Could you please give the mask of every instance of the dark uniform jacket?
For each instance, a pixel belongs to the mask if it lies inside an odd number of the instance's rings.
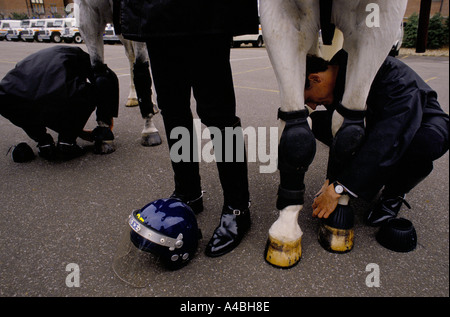
[[[239,35],[258,33],[259,21],[258,17],[257,0],[115,0],[116,22],[120,24],[120,31],[126,38],[143,41],[151,37],[160,36],[175,36],[217,34]]]
[[[419,128],[424,125],[431,129],[444,139],[444,147],[448,149],[449,116],[442,109],[437,100],[437,94],[410,68],[399,60],[392,57],[387,57],[378,72],[373,82],[366,102],[367,106],[366,125],[366,138],[361,148],[355,155],[349,166],[336,178],[350,190],[363,198],[370,199],[376,194],[383,182],[383,176],[399,162]],[[313,124],[313,131],[318,139],[331,145],[331,115],[335,108],[334,106],[329,106],[324,114],[312,114]],[[329,63],[339,65],[339,71],[334,92],[336,101],[341,101],[344,91],[347,61],[347,53],[341,49]],[[328,133],[324,134],[324,123],[315,125],[315,121],[320,117],[327,117]]]
[[[70,107],[74,106],[93,105],[91,88],[87,80],[92,74],[89,55],[79,48],[60,45],[45,49],[30,55],[18,63],[0,82],[0,113],[18,126],[25,127],[30,124],[34,125],[56,120]]]
[[[0,82],[0,113],[16,125],[25,128],[30,125],[51,127],[51,123],[60,122],[62,117],[72,115],[68,120],[74,123],[78,120],[75,116],[88,110],[97,108],[96,112],[97,120],[107,120],[118,115],[118,103],[101,107],[106,96],[95,87],[95,77],[91,65],[89,55],[80,48],[63,45],[59,45],[42,50],[30,55],[18,63]]]

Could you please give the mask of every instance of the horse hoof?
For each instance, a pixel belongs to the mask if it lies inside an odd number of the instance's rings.
[[[285,242],[272,237],[269,235],[265,250],[265,260],[270,264],[276,267],[285,268],[290,268],[296,265],[300,261],[302,253],[301,244],[301,236],[298,240]]]
[[[115,151],[115,147],[114,142],[113,140],[102,140],[104,141],[96,142],[94,148],[94,153],[97,154],[109,154]]]
[[[139,105],[138,100],[137,98],[129,98],[127,101],[127,102],[125,106],[128,107],[134,107]]]
[[[161,138],[158,132],[154,132],[150,133],[142,134],[141,143],[141,145],[150,147],[151,146],[156,146],[161,144],[162,142]]]
[[[318,239],[321,246],[326,250],[333,253],[345,253],[351,251],[353,247],[354,243],[354,229],[339,229],[331,227],[327,225],[322,222],[319,229]]]

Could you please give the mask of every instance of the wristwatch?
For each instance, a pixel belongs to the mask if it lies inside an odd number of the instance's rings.
[[[340,195],[341,195],[345,194],[345,190],[343,186],[336,181],[334,182],[333,183],[335,192]]]

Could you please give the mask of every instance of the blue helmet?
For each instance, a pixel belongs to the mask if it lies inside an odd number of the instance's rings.
[[[178,269],[187,264],[192,259],[196,252],[198,244],[198,240],[201,236],[194,213],[189,206],[177,199],[171,198],[167,199],[160,199],[148,204],[141,209],[133,212],[130,216],[128,222],[132,230],[130,232],[130,238],[135,247],[139,249],[153,254],[159,257],[163,264],[170,269]]]

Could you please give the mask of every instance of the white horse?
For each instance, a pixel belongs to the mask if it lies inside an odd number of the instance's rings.
[[[301,113],[305,108],[304,92],[305,82],[305,63],[307,54],[316,42],[319,30],[327,28],[324,21],[333,24],[342,31],[344,37],[343,48],[348,52],[348,61],[344,94],[341,103],[344,113],[362,114],[366,107],[366,101],[371,84],[379,68],[389,52],[406,9],[407,0],[284,0],[260,0],[261,23],[267,49],[279,86],[281,101],[280,111],[289,114]],[[298,204],[281,207],[279,217],[269,229],[269,239],[266,251],[266,260],[273,265],[281,267],[291,267],[300,260],[302,231],[298,223],[298,215],[304,205]],[[332,130],[336,147],[353,147],[359,145],[347,143],[349,134],[364,133],[364,114],[359,122],[346,121],[343,115],[335,111],[332,121]],[[313,159],[315,151],[315,142],[307,132],[308,128],[304,125],[296,129],[298,135],[305,135],[304,144],[284,142],[302,148],[302,152],[311,152],[303,163],[302,170],[305,171]],[[288,127],[286,119],[290,116],[280,116],[280,145],[283,140],[283,130]],[[282,190],[278,193],[290,197],[304,193]],[[349,198],[342,198],[339,204],[346,205]],[[283,176],[280,169],[280,187],[283,187]],[[279,162],[286,154],[282,150],[279,154]],[[352,149],[339,148],[341,153]],[[328,9],[328,18],[322,14]]]
[[[136,42],[127,40],[119,35],[119,37],[124,46],[126,55],[130,64],[130,73],[131,77],[130,86],[130,90],[126,106],[134,106],[139,105],[144,121],[144,127],[141,133],[141,144],[145,146],[153,146],[161,144],[161,139],[158,131],[153,122],[153,116],[158,112],[157,108],[152,101],[151,79],[148,64],[148,55],[145,43]],[[87,47],[93,67],[104,64],[104,49],[103,34],[107,23],[113,23],[113,0],[74,0],[75,8],[75,13],[81,33]]]

